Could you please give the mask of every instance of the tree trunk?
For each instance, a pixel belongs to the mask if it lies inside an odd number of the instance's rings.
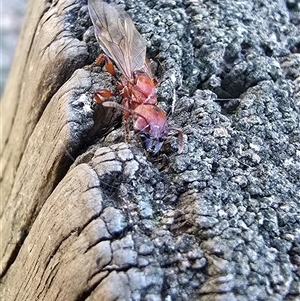
[[[2,133],[1,142],[1,243],[0,248],[1,270],[0,296],[2,300],[260,300],[297,300],[300,293],[300,225],[299,94],[300,62],[299,49],[299,6],[279,1],[189,1],[125,1],[125,8],[131,15],[138,29],[148,42],[148,54],[157,64],[159,105],[169,113],[175,103],[175,112],[169,115],[169,125],[182,128],[184,135],[184,152],[178,155],[176,136],[171,136],[157,157],[146,154],[137,136],[131,133],[131,144],[124,143],[124,128],[120,126],[120,112],[97,106],[93,99],[93,92],[100,88],[116,89],[116,83],[106,71],[99,67],[88,67],[100,52],[95,39],[85,0],[60,0],[53,2],[30,0],[11,71],[1,102]]]

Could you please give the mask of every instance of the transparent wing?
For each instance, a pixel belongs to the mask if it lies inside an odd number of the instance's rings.
[[[96,37],[101,47],[107,56],[108,56],[113,60],[120,71],[129,78],[131,78],[133,71],[142,70],[151,76],[151,73],[145,60],[146,58],[146,42],[137,30],[130,17],[127,13],[116,6],[107,3],[100,0],[88,0],[88,7],[90,16],[94,26]]]

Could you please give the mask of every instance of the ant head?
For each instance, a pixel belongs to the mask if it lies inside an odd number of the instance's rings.
[[[135,109],[133,117],[133,125],[135,132],[139,133],[144,145],[144,147],[149,153],[156,154],[160,150],[164,142],[167,138],[169,130],[168,129],[166,116],[163,110],[158,107],[154,105],[140,105]]]
[[[140,131],[140,136],[142,140],[144,147],[145,148],[147,152],[152,153],[154,156],[160,150],[167,137],[167,135],[159,135],[155,137],[156,136],[151,135],[152,130],[148,131],[147,128]]]

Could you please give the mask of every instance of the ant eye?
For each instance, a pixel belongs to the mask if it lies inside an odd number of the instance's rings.
[[[144,145],[145,149],[148,150],[151,148],[152,141],[150,137],[148,137],[150,136],[144,133],[140,133],[140,136]]]
[[[144,139],[149,138],[149,135],[146,134],[142,132],[141,131],[140,136],[143,140]]]

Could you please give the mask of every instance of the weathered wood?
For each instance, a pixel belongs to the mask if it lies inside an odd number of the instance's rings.
[[[74,114],[70,108],[70,98],[76,91],[75,87],[81,89],[80,82],[85,88],[89,83],[90,75],[86,74],[87,80],[74,74],[73,79],[59,92],[54,96],[58,89],[80,65],[84,65],[87,57],[87,51],[84,43],[66,35],[60,37],[66,22],[66,12],[62,9],[69,6],[71,2],[63,2],[61,7],[47,7],[48,3],[39,3],[39,6],[33,1],[29,5],[26,18],[19,42],[13,65],[1,104],[3,112],[8,112],[2,117],[5,118],[1,153],[2,181],[1,187],[2,195],[2,217],[1,221],[2,233],[2,242],[5,247],[1,248],[1,264],[2,272],[6,269],[16,250],[25,236],[33,220],[68,165],[67,150],[80,142],[70,129],[73,123],[79,123],[82,114],[86,115],[90,114],[90,122],[92,122],[91,112],[81,111],[75,118],[69,114]],[[88,125],[86,119],[81,129],[87,130]]]
[[[1,146],[3,175],[5,184],[4,191],[4,195],[10,195],[13,184],[15,181],[16,171],[20,162],[30,136],[43,111],[51,98],[58,89],[71,75],[79,66],[84,66],[87,58],[87,52],[85,44],[69,35],[67,31],[63,31],[66,25],[66,9],[74,2],[68,1],[61,2],[61,6],[50,6],[49,2],[43,1],[38,3],[31,1],[28,8],[18,45],[12,69],[9,76],[7,85],[3,94],[2,107],[2,112],[5,112],[5,124]]]
[[[126,233],[129,228],[126,211],[122,209],[117,209],[117,204],[109,203],[101,190],[99,176],[124,170],[125,175],[131,178],[135,175],[131,167],[140,165],[133,159],[133,155],[126,145],[120,144],[112,149],[104,148],[98,150],[88,164],[82,163],[72,169],[55,189],[41,210],[20,250],[17,259],[4,278],[11,279],[28,279],[25,283],[13,285],[4,289],[4,296],[10,300],[16,299],[21,300],[56,300],[76,300],[83,294],[88,294],[93,291],[92,295],[105,296],[109,300],[118,298],[130,300],[131,288],[137,285],[135,277],[143,277],[148,280],[138,285],[144,289],[156,285],[161,281],[162,270],[156,263],[156,267],[145,265],[141,272],[142,261],[138,269],[138,260],[142,260],[144,256],[153,257],[153,248],[148,249],[146,254],[140,255],[137,247],[140,243],[134,240],[139,237],[132,231]],[[125,273],[116,273],[116,271],[125,271],[131,269],[132,279],[128,279]],[[144,244],[148,240],[145,236]],[[123,238],[119,235],[124,232]],[[99,299],[94,296],[93,300]]]
[[[61,35],[65,26],[65,13],[62,6],[68,7],[72,2],[64,2],[61,7],[51,6],[46,2],[37,3],[32,1],[29,5],[24,25],[17,49],[14,62],[2,100],[2,112],[8,112],[5,116],[1,154],[2,180],[2,203],[3,213],[1,221],[2,231],[2,243],[7,247],[1,248],[1,267],[3,272],[14,256],[15,250],[26,234],[34,217],[38,212],[58,180],[65,151],[71,137],[67,123],[65,128],[61,128],[65,119],[66,123],[71,122],[66,119],[66,109],[59,98],[52,102],[41,117],[49,101],[58,89],[79,65],[83,65],[87,56],[85,44],[67,35]],[[50,127],[54,123],[58,127]]]
[[[190,1],[188,6],[178,1],[134,1],[125,1],[141,32],[149,41],[149,52],[153,59],[158,53],[164,64],[159,86],[160,106],[169,111],[173,101],[177,98],[175,113],[169,117],[170,124],[183,128],[185,144],[183,154],[176,154],[176,138],[170,137],[159,157],[153,158],[145,155],[140,143],[134,136],[130,145],[123,143],[123,128],[115,130],[102,141],[93,138],[97,133],[100,138],[114,120],[116,112],[94,106],[93,93],[97,88],[116,88],[111,77],[99,68],[86,68],[94,59],[97,52],[86,5],[78,0],[63,0],[55,2],[30,2],[11,72],[1,103],[3,131],[1,143],[1,190],[0,251],[1,269],[0,298],[4,300],[260,300],[296,300],[299,293],[299,180],[299,117],[296,104],[300,72],[290,67],[299,64],[299,54],[289,54],[289,43],[300,36],[299,31],[286,16],[292,12],[279,1],[256,7],[256,1],[226,1],[221,5],[212,0],[201,3]],[[240,96],[233,100],[216,100],[216,94],[221,95]],[[276,41],[271,37],[274,30],[281,36]],[[270,16],[267,20],[263,7]]]

